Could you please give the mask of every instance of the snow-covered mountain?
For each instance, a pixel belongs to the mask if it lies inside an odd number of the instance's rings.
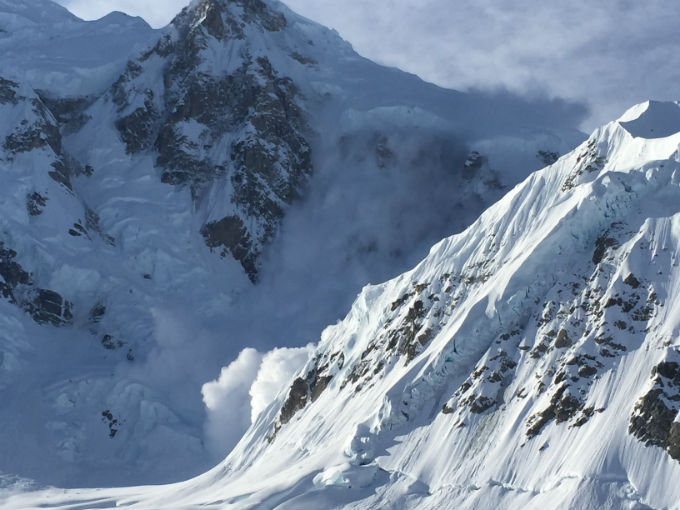
[[[648,102],[630,109],[622,118],[597,130],[579,148],[525,180],[462,233],[440,242],[416,268],[384,284],[365,288],[344,320],[326,330],[306,367],[254,426],[222,465],[191,483],[195,491],[186,502],[222,501],[238,508],[516,508],[674,508],[680,496],[675,480],[680,476],[680,363],[678,304],[680,241],[680,104]]]
[[[389,282],[364,288],[344,320],[326,329],[307,364],[256,421],[224,463],[198,478],[172,486],[68,492],[47,491],[10,497],[4,503],[17,509],[32,506],[160,508],[674,508],[679,500],[680,452],[678,440],[680,385],[678,302],[680,242],[680,104],[645,102],[593,133],[588,140],[553,164],[529,176],[463,232],[438,243],[418,266]]]
[[[158,32],[150,28],[143,19],[131,17],[119,12],[114,12],[97,21],[82,21],[63,7],[49,0],[1,0],[0,5],[0,66],[3,78],[26,83],[35,89],[50,92],[58,97],[82,98],[102,93],[121,74],[130,56],[153,42],[158,36]]]
[[[437,88],[399,70],[382,67],[357,55],[336,33],[300,17],[275,0],[193,1],[167,28],[155,32],[140,20],[116,13],[94,22],[82,22],[51,2],[40,0],[0,1],[0,191],[0,322],[0,475],[65,486],[171,482],[203,472],[220,460],[250,423],[250,409],[230,433],[235,439],[218,451],[207,445],[201,387],[248,346],[264,351],[277,347],[299,347],[318,338],[323,327],[342,316],[363,284],[385,280],[415,264],[438,239],[462,230],[520,179],[580,143],[580,108],[557,101],[519,99],[507,94],[460,93]]]

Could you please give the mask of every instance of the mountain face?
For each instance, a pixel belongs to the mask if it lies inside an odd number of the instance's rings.
[[[617,121],[600,128],[572,152],[526,179],[464,231],[437,244],[417,267],[384,284],[364,288],[345,320],[325,330],[307,365],[258,420],[223,464],[180,488],[191,495],[178,503],[150,490],[144,497],[159,508],[179,508],[183,503],[219,500],[243,508],[424,508],[671,508],[677,503],[680,468],[679,418],[680,380],[677,305],[680,210],[680,104],[647,102],[633,108]]]
[[[344,319],[325,330],[307,363],[257,419],[225,461],[202,476],[176,485],[88,491],[46,491],[8,497],[7,507],[86,505],[163,509],[208,506],[248,508],[516,508],[672,508],[678,502],[680,387],[680,346],[678,342],[678,262],[680,255],[680,103],[645,102],[630,109],[621,118],[597,130],[576,149],[524,180],[461,233],[440,241],[415,268],[383,284],[365,287]]]
[[[460,93],[437,88],[399,70],[382,67],[358,56],[337,34],[300,17],[275,1],[194,1],[165,29],[155,32],[140,20],[114,13],[95,22],[83,22],[49,1],[0,2],[1,79],[0,84],[0,293],[0,387],[3,391],[0,426],[0,474],[32,479],[39,484],[95,486],[176,481],[205,471],[228,452],[207,451],[204,430],[206,413],[199,390],[245,347],[302,346],[342,315],[363,284],[386,279],[414,264],[436,240],[463,229],[521,178],[579,144],[580,109],[557,102],[521,100],[505,94]],[[300,398],[291,400],[267,436],[286,434],[287,423],[299,416],[302,394],[321,395],[321,387],[334,384],[322,363],[296,385]],[[429,313],[422,301],[399,328],[411,340],[390,348],[416,360],[422,319]],[[420,343],[431,345],[435,327]],[[356,368],[357,381],[366,375]]]

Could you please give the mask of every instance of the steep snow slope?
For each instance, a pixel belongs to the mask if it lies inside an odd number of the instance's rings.
[[[121,13],[112,13],[96,21],[84,21],[74,16],[64,8],[49,0],[1,0],[0,5],[0,67],[4,78],[27,83],[35,89],[46,91],[58,98],[70,96],[86,96],[104,92],[123,70],[130,55],[149,44],[158,37],[157,32],[149,27],[141,18],[134,18]]]
[[[204,441],[205,410],[199,390],[245,347],[301,346],[317,337],[322,327],[342,315],[362,285],[391,277],[419,260],[433,242],[468,225],[511,184],[582,139],[570,126],[578,123],[579,109],[558,102],[521,100],[505,95],[462,94],[437,88],[397,70],[380,67],[356,55],[336,34],[293,14],[278,2],[242,1],[194,1],[114,78],[125,47],[115,42],[149,32],[140,22],[116,15],[86,25],[45,2],[3,3],[3,10],[17,31],[7,31],[17,54],[2,69],[12,73],[1,84],[3,200],[0,204],[3,339],[0,372],[3,394],[0,425],[0,473],[63,486],[168,482],[204,472],[227,453],[207,450]],[[22,42],[43,32],[46,37],[28,45],[25,66],[21,59]],[[88,60],[89,49],[103,49],[110,34],[114,43]]]
[[[201,477],[174,486],[71,492],[50,491],[6,496],[5,507],[22,508],[48,504],[55,507],[206,508],[674,508],[680,496],[675,480],[680,476],[679,409],[680,383],[678,303],[680,242],[680,127],[667,136],[647,138],[638,135],[652,126],[668,127],[680,108],[679,104],[649,102],[633,108],[618,121],[602,127],[574,151],[525,180],[463,232],[438,243],[416,268],[382,285],[366,287],[342,322],[325,330],[317,348],[295,380],[261,416],[223,463]]]
[[[365,288],[345,321],[325,331],[316,353],[283,400],[255,425],[223,465],[194,483],[206,483],[205,497],[192,495],[192,501],[208,501],[243,495],[238,507],[329,508],[353,502],[362,507],[459,507],[604,508],[674,507],[680,497],[673,482],[680,473],[677,418],[680,377],[677,306],[679,240],[680,124],[670,124],[680,110],[677,104],[648,102],[631,110],[623,118],[596,131],[580,148],[524,181],[462,234],[439,243],[419,266],[385,285]],[[638,135],[651,125],[668,136],[645,138]],[[223,492],[214,490],[217,480],[224,481]]]

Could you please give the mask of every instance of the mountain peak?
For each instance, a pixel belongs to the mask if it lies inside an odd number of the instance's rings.
[[[649,100],[632,107],[628,110],[618,119],[618,123],[633,136],[648,139],[665,138],[680,132],[680,104],[677,102],[666,102]]]
[[[267,31],[276,32],[286,27],[286,19],[281,13],[271,9],[269,5],[261,0],[201,0],[193,3],[182,11],[173,21],[173,25],[180,29],[188,27],[194,29],[199,26],[204,27],[209,34],[219,40],[231,38],[243,39],[245,35],[244,29],[248,25],[257,25]]]

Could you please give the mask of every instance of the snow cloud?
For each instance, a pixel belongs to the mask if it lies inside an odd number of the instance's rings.
[[[207,411],[207,418],[205,430],[208,448],[219,461],[232,449],[241,438],[243,434],[260,413],[273,401],[278,394],[286,388],[289,381],[306,362],[312,345],[300,348],[285,348],[275,349],[263,355],[253,348],[245,348],[234,362],[223,368],[218,379],[205,384],[202,389],[203,398]]]
[[[303,15],[336,29],[362,54],[376,61],[401,68],[445,87],[460,89],[479,88],[504,89],[529,95],[539,92],[589,104],[593,110],[585,129],[617,117],[631,105],[647,99],[679,99],[675,84],[680,80],[680,33],[675,26],[680,10],[680,3],[670,0],[649,0],[645,2],[618,0],[555,2],[484,0],[389,0],[378,5],[372,0],[285,0],[286,4]],[[78,15],[87,18],[99,17],[114,9],[142,16],[155,26],[166,24],[188,0],[58,0]]]
[[[259,415],[277,396],[287,385],[296,373],[307,361],[313,346],[311,344],[301,348],[283,348],[275,349],[264,355],[257,376],[252,385],[249,392],[251,399],[251,420],[253,424]]]
[[[203,398],[208,413],[205,431],[208,447],[215,455],[219,459],[223,458],[240,439],[251,422],[251,404],[249,390],[256,378],[262,361],[262,355],[254,349],[246,348],[240,354],[236,360],[222,370],[218,379],[205,384],[202,389]]]

